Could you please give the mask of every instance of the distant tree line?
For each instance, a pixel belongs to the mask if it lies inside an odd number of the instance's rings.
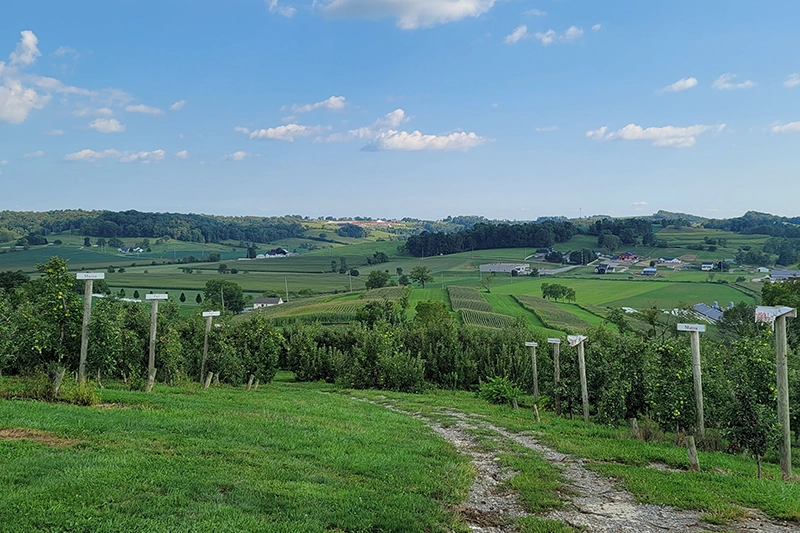
[[[474,250],[527,247],[534,248],[548,248],[554,244],[566,242],[580,231],[573,223],[566,221],[545,221],[541,223],[503,224],[478,223],[474,228],[454,233],[435,232],[437,233],[426,232],[410,237],[405,244],[405,250],[413,256],[422,257],[444,254],[444,255]]]

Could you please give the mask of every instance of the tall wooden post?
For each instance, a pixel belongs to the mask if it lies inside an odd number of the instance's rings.
[[[694,388],[696,407],[696,426],[697,437],[701,440],[705,438],[704,415],[701,365],[700,352],[700,344],[699,337],[700,333],[706,331],[705,325],[697,324],[677,324],[677,331],[689,331],[691,335],[692,367],[693,371]]]
[[[588,339],[588,337],[580,335],[567,336],[571,347],[577,346],[580,379],[584,420],[587,424],[589,421],[588,385],[587,383],[584,347],[584,341]]]
[[[153,389],[156,374],[155,361],[155,352],[157,328],[157,323],[158,307],[159,301],[168,299],[168,294],[146,294],[146,300],[152,300],[150,335],[149,352],[148,377],[145,392],[149,392]]]
[[[203,317],[207,318],[204,341],[203,353],[201,363],[201,369],[200,382],[203,383],[205,376],[205,369],[207,361],[208,349],[208,339],[212,324],[213,318],[220,316],[220,311],[209,311],[207,312],[203,312]]]
[[[779,423],[781,424],[782,432],[779,448],[781,472],[784,480],[790,479],[792,475],[791,452],[791,435],[788,378],[787,338],[786,323],[787,316],[793,318],[797,316],[797,310],[787,307],[765,307],[759,306],[756,310],[755,322],[774,322],[776,349],[776,369]]]
[[[561,340],[558,338],[548,338],[548,343],[553,345],[554,378],[555,386],[554,400],[556,413],[559,417],[561,414],[560,375],[560,344]]]
[[[531,348],[531,353],[533,376],[533,384],[534,402],[538,404],[539,398],[538,378],[538,374],[536,352],[536,347],[539,345],[535,342],[526,342],[525,345]]]
[[[88,349],[88,331],[91,315],[92,298],[93,288],[93,280],[98,279],[104,279],[104,273],[77,273],[76,280],[85,280],[84,303],[81,340],[79,363],[78,379],[80,383],[86,382],[86,364]]]

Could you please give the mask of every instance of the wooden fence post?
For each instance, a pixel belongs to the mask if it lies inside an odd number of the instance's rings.
[[[536,352],[536,347],[539,345],[535,342],[526,342],[525,345],[531,348],[531,353],[533,376],[533,386],[534,402],[538,405],[539,397],[538,378],[538,374]]]
[[[584,422],[589,423],[588,387],[586,375],[586,371],[584,347],[584,341],[588,339],[588,337],[581,335],[573,335],[567,337],[571,347],[577,346],[579,369],[581,388],[583,411]]]
[[[705,325],[697,324],[677,324],[677,331],[689,331],[691,335],[692,365],[696,408],[696,415],[697,437],[702,441],[705,437],[704,414],[702,382],[702,378],[699,335],[706,330]]]
[[[155,361],[155,352],[157,329],[157,323],[158,307],[159,301],[168,299],[168,294],[146,294],[146,300],[152,300],[150,337],[148,371],[148,377],[145,392],[151,392],[154,384],[156,374]]]
[[[548,343],[553,345],[554,380],[555,386],[554,402],[555,406],[556,415],[561,416],[560,377],[560,344],[561,340],[558,338],[548,338]]]
[[[201,363],[201,367],[200,382],[203,383],[205,375],[205,369],[207,361],[208,349],[208,339],[212,324],[213,318],[220,316],[220,311],[209,311],[202,313],[203,317],[207,318],[206,326],[205,331],[203,353]]]
[[[694,437],[692,436],[686,436],[686,443],[687,451],[690,467],[690,471],[694,471],[699,472],[700,468],[699,460]]]
[[[77,273],[76,280],[85,280],[84,303],[81,340],[78,377],[78,381],[82,383],[86,381],[86,364],[88,348],[88,329],[90,321],[93,289],[93,280],[98,279],[104,279],[104,273]]]
[[[779,448],[781,472],[783,480],[788,480],[792,475],[791,452],[791,435],[788,378],[787,339],[786,318],[794,318],[798,315],[796,309],[785,307],[770,307],[758,306],[756,310],[755,322],[774,322],[776,349],[776,369],[779,423],[781,424],[782,432]]]

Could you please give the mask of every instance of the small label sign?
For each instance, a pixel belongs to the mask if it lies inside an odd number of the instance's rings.
[[[76,280],[101,280],[105,278],[105,273],[76,273]]]
[[[220,311],[206,311],[208,312],[203,312],[202,315],[204,317],[217,317],[221,315]]]
[[[547,341],[548,343],[553,344],[559,344],[561,343],[561,339],[557,338],[548,338]]]
[[[527,347],[537,347],[538,345],[538,343],[534,342],[526,342],[525,345]]]
[[[168,294],[147,294],[146,296],[146,300],[167,300],[168,298]]]
[[[703,332],[707,331],[706,330],[706,326],[698,324],[677,324],[677,331]]]
[[[755,314],[755,321],[758,322],[773,323],[778,316],[796,317],[797,313],[795,309],[788,307],[757,306]]]
[[[580,344],[584,341],[588,339],[588,337],[581,335],[571,335],[567,337],[570,347],[574,347]]]

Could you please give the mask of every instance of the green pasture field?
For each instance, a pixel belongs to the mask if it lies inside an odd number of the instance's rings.
[[[0,517],[0,531],[82,531],[103,532],[240,531],[290,533],[340,531],[443,532],[459,525],[451,507],[465,498],[473,473],[468,460],[416,419],[340,394],[323,394],[327,388],[301,387],[279,381],[249,392],[233,388],[202,391],[197,384],[182,388],[157,385],[151,395],[109,387],[101,392],[103,405],[94,408],[26,401],[0,400],[0,430],[26,430],[29,437],[18,441],[0,432]]]
[[[510,316],[522,319],[526,325],[543,331],[546,335],[553,336],[559,336],[563,332],[555,330],[548,329],[536,315],[525,309],[516,302],[510,295],[498,294],[483,294],[484,298],[492,305],[493,312]]]
[[[602,320],[586,311],[575,306],[571,306],[566,309],[555,303],[540,297],[519,295],[514,295],[514,299],[522,306],[536,315],[539,320],[548,327],[556,330],[574,333],[582,333],[588,331],[592,326],[597,325],[602,322]],[[581,315],[591,315],[592,322],[585,321]]]

